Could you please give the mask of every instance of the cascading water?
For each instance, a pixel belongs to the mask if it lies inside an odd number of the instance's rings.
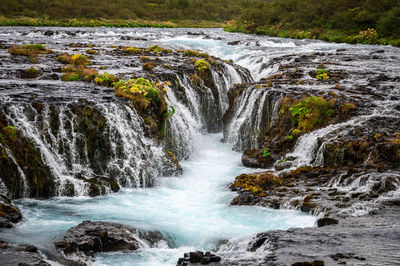
[[[234,113],[228,124],[224,130],[224,140],[233,144],[233,148],[238,151],[241,151],[245,149],[251,149],[258,148],[259,138],[263,132],[264,132],[270,127],[274,113],[275,104],[281,96],[281,92],[274,90],[267,90],[264,88],[258,88],[254,86],[250,86],[241,94],[235,102]]]
[[[213,70],[211,75],[214,86],[205,85],[203,80],[198,88],[192,77],[178,73],[174,79],[181,89],[167,89],[166,98],[168,105],[175,107],[175,113],[167,122],[164,147],[145,136],[143,121],[134,110],[124,102],[109,99],[111,91],[90,85],[59,86],[59,81],[31,82],[34,86],[25,89],[37,92],[46,87],[49,97],[38,96],[48,101],[60,94],[64,97],[54,109],[46,104],[40,114],[29,106],[22,104],[15,91],[11,94],[8,88],[20,86],[7,79],[0,80],[0,96],[3,104],[9,104],[7,115],[8,122],[30,138],[40,150],[43,161],[49,166],[57,184],[58,196],[73,183],[74,198],[59,197],[49,200],[21,199],[16,201],[26,220],[7,232],[2,233],[2,239],[13,242],[32,243],[45,250],[53,246],[52,242],[70,228],[84,220],[97,220],[118,222],[146,230],[157,230],[173,241],[173,247],[162,245],[155,247],[144,246],[138,252],[97,254],[95,265],[173,265],[184,252],[201,249],[208,250],[215,248],[219,240],[231,240],[237,243],[247,243],[253,234],[267,230],[314,226],[316,218],[296,211],[277,211],[259,207],[230,206],[229,203],[236,194],[226,188],[236,175],[250,171],[241,166],[240,154],[232,151],[232,142],[236,150],[257,147],[258,134],[266,130],[274,123],[278,113],[277,103],[285,91],[281,89],[249,87],[239,98],[223,137],[229,143],[221,143],[222,134],[206,134],[221,129],[223,112],[228,108],[227,91],[235,85],[258,80],[278,71],[281,64],[273,59],[292,53],[329,52],[343,47],[358,52],[358,47],[349,45],[327,44],[317,41],[304,42],[252,36],[250,40],[243,40],[244,35],[226,33],[218,29],[201,29],[204,34],[194,37],[186,36],[187,29],[86,29],[78,32],[74,29],[50,29],[55,33],[48,38],[42,29],[4,28],[0,33],[9,43],[44,42],[57,52],[64,52],[60,45],[65,44],[65,39],[74,35],[73,42],[93,43],[102,51],[111,51],[110,45],[147,47],[153,44],[162,44],[174,49],[185,48],[199,49],[227,60],[232,59],[237,63],[250,69],[252,77],[246,76],[246,71],[225,63],[218,72]],[[318,140],[336,131],[332,126],[301,137],[293,153],[297,158],[296,165],[320,162],[320,157],[314,160]],[[92,198],[87,197],[87,182],[78,177],[89,178],[94,175],[98,177],[112,176],[124,187],[121,192]],[[164,148],[182,159],[183,173],[182,177],[159,177],[164,159]],[[104,65],[110,73],[133,72],[138,68],[130,65],[129,58],[113,60],[107,56],[99,55],[94,62],[95,66]],[[250,255],[245,244],[233,248],[228,245],[220,250],[222,256],[230,257]],[[99,152],[94,152],[82,136],[82,128],[90,129],[93,143],[104,148]],[[83,98],[91,100],[88,107],[70,105]],[[252,260],[262,261],[265,252],[251,253]],[[235,46],[226,44],[240,39],[239,45]],[[85,47],[77,47],[78,51],[84,53]],[[4,64],[4,68],[18,67]],[[142,189],[154,183],[155,187]]]

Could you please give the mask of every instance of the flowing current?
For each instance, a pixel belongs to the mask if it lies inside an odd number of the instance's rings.
[[[84,196],[68,198],[60,197],[47,200],[25,199],[14,201],[23,212],[24,220],[13,229],[1,233],[1,238],[10,242],[31,243],[45,250],[52,249],[53,242],[57,240],[70,228],[86,220],[99,221],[110,221],[125,224],[139,229],[159,231],[174,244],[169,247],[164,242],[154,247],[144,247],[133,253],[119,253],[97,254],[95,260],[89,263],[96,265],[174,265],[184,252],[199,250],[207,251],[215,248],[220,240],[235,240],[247,239],[260,232],[276,229],[287,229],[293,227],[309,227],[314,225],[316,217],[292,210],[274,210],[258,207],[232,206],[228,205],[236,194],[227,188],[237,175],[253,171],[242,167],[240,159],[241,153],[232,151],[232,146],[238,150],[242,149],[241,143],[235,143],[236,135],[231,135],[228,143],[221,143],[222,134],[202,133],[199,106],[195,104],[196,96],[190,94],[191,90],[187,89],[188,97],[193,105],[191,111],[168,91],[168,101],[178,109],[172,120],[170,130],[182,140],[182,154],[190,154],[188,159],[181,162],[183,169],[183,175],[178,177],[158,177],[154,188],[124,189],[117,193],[92,198]],[[342,48],[362,52],[359,47],[345,44],[329,44],[318,41],[287,40],[238,34],[230,34],[218,29],[75,29],[49,28],[54,34],[45,34],[45,30],[34,28],[18,28],[8,27],[0,29],[0,40],[18,44],[30,42],[41,42],[52,48],[60,44],[67,44],[72,41],[76,43],[89,43],[106,48],[114,44],[144,47],[156,44],[175,49],[197,49],[227,60],[231,59],[236,63],[249,69],[253,79],[258,80],[276,71],[279,65],[285,62],[271,63],[274,58],[294,53],[325,52]],[[272,112],[275,106],[271,104],[263,109],[264,103],[275,102],[279,95],[268,95],[260,91],[253,90],[257,97],[244,99],[243,114],[237,114],[231,125],[231,131],[238,131],[243,125],[259,127],[265,112]],[[240,75],[228,64],[221,91],[227,92],[229,85],[242,82]],[[122,131],[120,135],[128,140],[135,136],[123,131],[127,126],[114,115],[109,114],[105,116],[114,126],[114,132]],[[310,157],[315,156],[315,150],[305,155],[300,142],[295,152],[300,158],[302,163],[310,163]],[[132,71],[127,65],[113,65],[110,69],[116,69],[115,73]],[[221,111],[227,110],[227,96],[220,93]],[[101,65],[110,64],[110,58],[100,58],[96,64]],[[182,77],[179,82],[187,88],[191,85]],[[311,143],[304,141],[308,147],[317,141],[317,137],[312,137]],[[105,113],[113,111],[109,107],[104,106]],[[255,117],[255,121],[248,121],[248,115]],[[129,165],[123,165],[124,169],[134,169]],[[135,161],[130,152],[130,161]],[[255,146],[250,139],[248,145]],[[136,149],[132,143],[132,152]],[[254,102],[258,96],[261,100]],[[246,251],[241,254],[246,257]]]

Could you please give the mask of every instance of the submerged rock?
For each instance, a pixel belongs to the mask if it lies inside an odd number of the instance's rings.
[[[161,241],[168,243],[167,241],[160,232],[142,232],[134,228],[122,224],[106,222],[97,222],[85,221],[80,224],[68,230],[62,241],[54,242],[57,249],[67,255],[75,254],[88,256],[92,256],[98,252],[131,251],[136,250],[144,246],[151,246]]]

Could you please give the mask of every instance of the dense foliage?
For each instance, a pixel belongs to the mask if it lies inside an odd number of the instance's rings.
[[[241,10],[245,7],[261,1],[259,0],[221,0],[217,1],[209,0],[114,0],[112,1],[106,0],[22,0],[18,1],[12,0],[2,0],[0,7],[0,15],[7,17],[23,16],[36,17],[49,17],[54,19],[75,18],[85,18],[126,19],[143,19],[163,21],[168,20],[203,20],[218,21],[222,22],[233,18],[233,16],[239,15]]]
[[[400,0],[383,0],[379,1],[369,0],[256,0],[131,0],[19,0],[2,0],[0,7],[0,25],[21,26],[87,26],[96,27],[100,26],[117,27],[221,27],[225,21],[229,21],[224,28],[228,31],[261,34],[286,38],[313,38],[334,42],[391,44],[400,47]]]
[[[389,40],[400,39],[400,0],[384,0],[380,1],[368,0],[327,0],[323,1],[317,0],[272,0],[270,1],[260,1],[256,5],[246,8],[238,19],[230,22],[226,28],[229,31],[233,31],[263,34],[282,37],[301,38],[313,38],[324,39],[331,41],[357,43],[379,43],[386,44]]]

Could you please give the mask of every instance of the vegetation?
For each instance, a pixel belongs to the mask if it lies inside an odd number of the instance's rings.
[[[133,47],[123,47],[122,49],[125,53],[132,54],[138,54],[142,53],[143,50],[139,48]]]
[[[295,137],[303,133],[309,132],[322,124],[332,116],[334,112],[334,109],[332,109],[332,103],[328,101],[321,97],[313,96],[307,97],[298,100],[293,101],[287,98],[284,98],[281,103],[281,108],[280,113],[283,114],[289,110],[292,120],[292,126],[291,135],[287,136],[286,135],[286,139],[291,140]]]
[[[65,64],[69,64],[77,66],[84,66],[91,65],[92,63],[85,55],[79,54],[70,55],[66,53],[63,54],[57,57],[57,61],[58,61]]]
[[[210,68],[210,64],[205,60],[204,59],[200,59],[196,61],[195,62],[195,69],[201,72],[209,69]]]
[[[166,90],[166,86],[171,84],[168,82],[156,83],[156,82],[148,80],[144,78],[136,78],[138,79],[122,80],[114,83],[113,86],[115,90],[115,95],[119,97],[123,97],[130,100],[134,104],[137,111],[143,118],[146,124],[152,125],[154,124],[153,128],[156,127],[158,132],[159,137],[163,137],[165,133],[165,128],[166,120],[174,114],[175,108],[171,106],[169,111],[167,105],[163,97]]]
[[[146,71],[150,71],[153,70],[154,66],[155,68],[155,64],[150,62],[146,62],[148,63],[144,63],[142,67],[142,69]]]
[[[57,26],[80,27],[204,27],[222,27],[225,21],[229,21],[225,26],[226,31],[262,34],[272,36],[301,39],[306,38],[320,39],[333,42],[393,44],[400,47],[400,2],[392,0],[375,1],[371,0],[328,0],[324,1],[316,0],[222,0],[218,1],[206,0],[118,0],[111,1],[103,0],[52,0],[23,0],[19,1],[11,0],[2,0],[0,7],[0,26]]]
[[[190,56],[202,57],[207,59],[210,56],[206,53],[202,53],[198,51],[194,50],[187,50],[183,52],[185,53],[183,54]]]
[[[8,52],[12,55],[16,55],[27,56],[30,58],[31,62],[36,62],[36,58],[39,54],[43,54],[52,53],[52,50],[46,48],[46,46],[42,44],[25,44],[27,45],[17,46],[11,46],[8,50]]]
[[[286,38],[304,39],[302,38],[319,39],[334,42],[360,43],[367,44],[391,44],[396,46],[400,46],[400,2],[389,0],[376,1],[370,0],[363,1],[341,0],[328,0],[324,1],[314,0],[290,0],[284,1],[272,0],[270,1],[259,1],[257,5],[249,6],[244,10],[238,18],[227,23],[225,30],[233,32],[255,33]]]
[[[47,25],[52,26],[62,26],[58,24],[48,24],[56,22],[62,23],[66,26],[76,25],[85,26],[102,26],[117,25],[118,27],[125,26],[134,26],[146,24],[146,21],[165,21],[162,23],[153,22],[146,25],[157,26],[194,26],[221,25],[224,21],[229,20],[240,13],[246,7],[261,1],[259,0],[222,0],[218,1],[208,0],[116,0],[112,1],[106,0],[41,0],[37,1],[31,0],[2,0],[0,7],[0,15],[8,17],[19,17],[24,16],[34,18],[42,18],[42,24],[37,26]],[[200,18],[205,21],[199,21]],[[97,18],[104,18],[100,20]]]
[[[266,148],[263,152],[262,158],[263,157],[265,158],[271,156],[271,153],[269,152],[270,150],[270,148]]]
[[[327,70],[323,69],[317,69],[316,76],[317,79],[322,80],[326,80],[330,78]]]
[[[61,78],[62,81],[78,81],[80,77],[79,74],[71,72],[66,72],[68,73],[63,74]]]
[[[283,181],[280,177],[278,177],[271,173],[265,173],[261,174],[255,174],[251,175],[243,174],[235,178],[235,182],[231,186],[231,188],[242,188],[246,191],[248,191],[253,194],[262,197],[268,196],[263,191],[268,188],[271,187],[282,185]]]
[[[100,85],[105,86],[111,87],[113,84],[114,83],[118,81],[118,79],[115,75],[105,72],[105,73],[98,75],[94,80],[94,82]]]
[[[33,79],[33,78],[37,78],[39,74],[39,72],[36,68],[32,67],[29,68],[24,71],[24,78]]]

